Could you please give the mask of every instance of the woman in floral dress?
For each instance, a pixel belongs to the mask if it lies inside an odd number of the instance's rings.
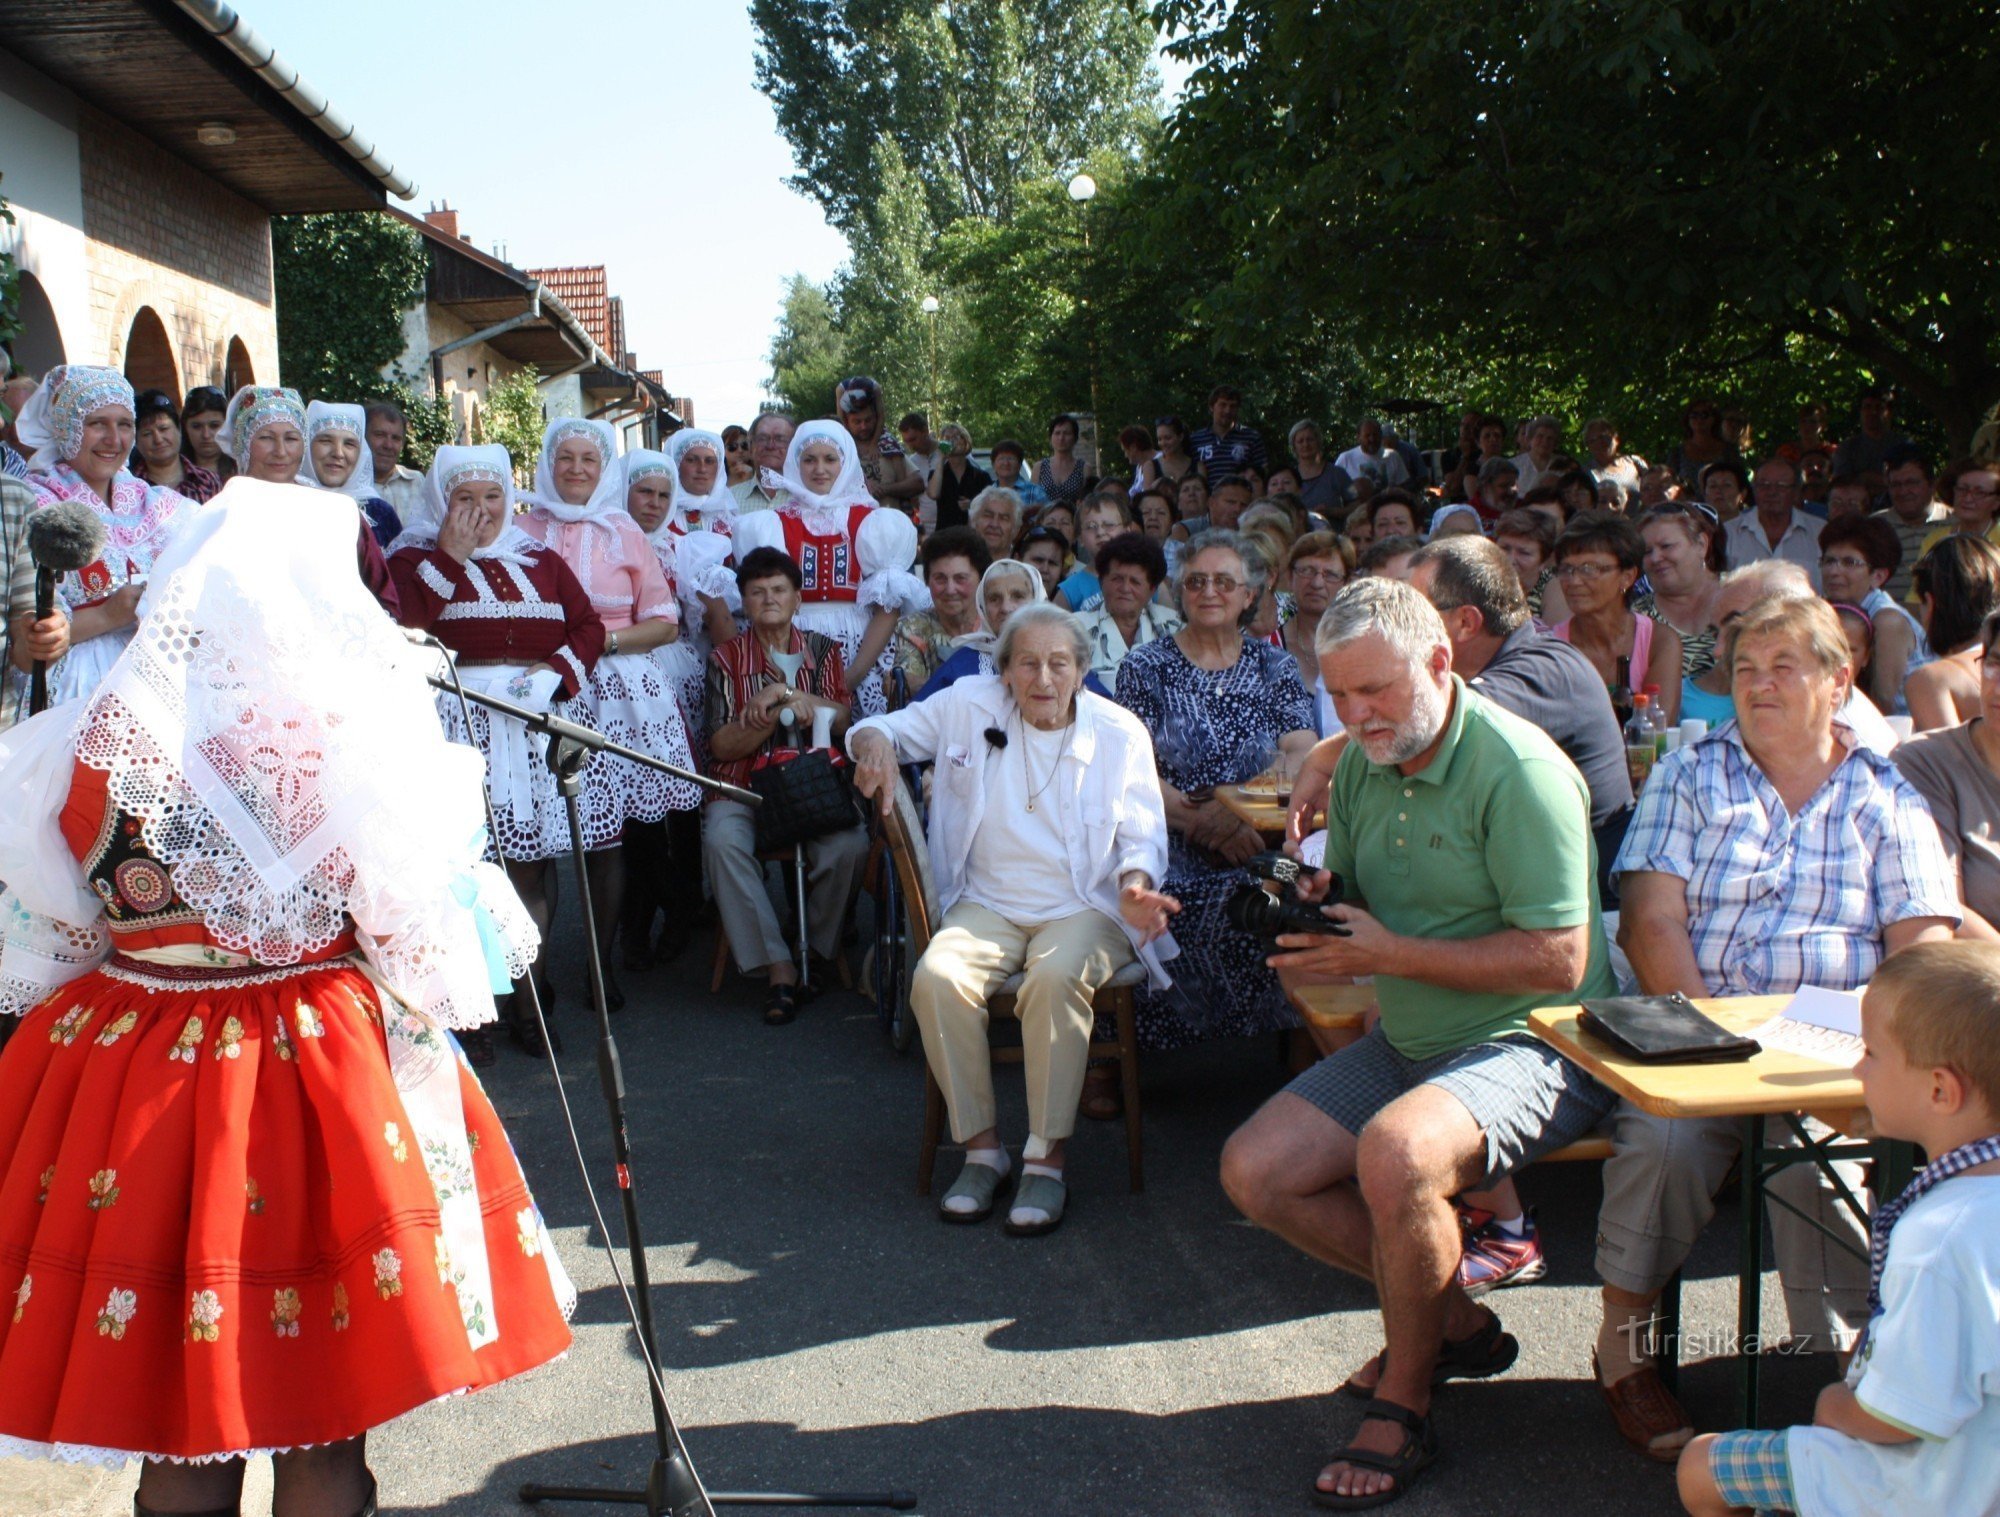
[[[1140,1038],[1147,1047],[1174,1047],[1209,1038],[1293,1027],[1298,1023],[1265,959],[1270,946],[1227,923],[1222,904],[1247,878],[1241,864],[1268,845],[1214,797],[1215,787],[1247,781],[1265,769],[1279,752],[1298,757],[1313,745],[1312,704],[1292,655],[1244,632],[1269,576],[1261,554],[1234,532],[1212,531],[1196,536],[1183,556],[1177,587],[1188,625],[1131,652],[1119,667],[1116,697],[1145,723],[1153,740],[1171,832],[1168,876],[1160,889],[1182,902],[1173,930],[1182,951],[1171,967],[1172,988],[1138,991]],[[1085,1100],[1108,1093],[1093,1088]]]
[[[367,1430],[438,1397],[491,1384],[560,1354],[574,1297],[498,1119],[447,1032],[491,1020],[495,978],[524,971],[536,934],[496,867],[481,862],[480,756],[443,738],[416,651],[372,602],[350,567],[354,510],[323,493],[241,479],[191,522],[158,561],[137,637],[90,701],[55,708],[0,739],[0,782],[26,809],[0,826],[0,1013],[23,1016],[0,1061],[0,1334],[0,1452],[115,1464],[143,1459],[135,1512],[234,1512],[248,1455],[274,1455],[277,1511],[373,1514],[377,1502],[363,1447]]]

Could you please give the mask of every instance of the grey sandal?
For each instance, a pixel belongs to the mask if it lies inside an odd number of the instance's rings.
[[[988,1165],[967,1160],[956,1180],[939,1203],[939,1215],[945,1222],[957,1224],[970,1224],[984,1221],[991,1215],[998,1197],[1013,1180],[1013,1172],[1002,1173]],[[959,1197],[970,1197],[976,1204],[972,1210],[953,1210],[943,1203]]]
[[[1045,1213],[1048,1220],[1041,1222],[1017,1223],[1010,1216],[1003,1229],[1011,1236],[1022,1237],[1040,1236],[1053,1231],[1062,1221],[1066,1205],[1067,1190],[1064,1181],[1055,1177],[1038,1174],[1026,1174],[1022,1179],[1012,1209],[1033,1208]]]

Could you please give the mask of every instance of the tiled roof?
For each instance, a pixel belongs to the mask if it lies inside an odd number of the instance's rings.
[[[577,318],[591,338],[616,362],[620,348],[613,340],[615,335],[612,305],[608,297],[606,271],[603,265],[533,269],[527,272],[544,284]]]

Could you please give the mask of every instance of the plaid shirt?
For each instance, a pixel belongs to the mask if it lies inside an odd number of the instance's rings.
[[[12,673],[11,658],[12,621],[16,616],[31,615],[34,609],[35,566],[26,544],[26,521],[37,500],[31,487],[9,476],[0,476],[0,580],[4,580],[6,597],[4,621],[0,621],[0,730],[10,726],[24,714],[26,682]]]
[[[705,674],[705,711],[707,731],[712,734],[732,722],[754,697],[770,685],[785,682],[782,672],[769,661],[753,627],[712,650]],[[851,702],[839,643],[821,634],[803,631],[794,624],[786,652],[806,655],[792,688],[844,707]],[[759,749],[736,760],[711,759],[709,767],[711,777],[743,787],[759,759],[784,746],[805,747],[811,736],[810,728],[789,729],[777,726]]]
[[[1912,918],[1961,919],[1955,874],[1927,805],[1887,758],[1858,746],[1844,724],[1833,729],[1848,753],[1795,818],[1749,754],[1733,721],[1705,739],[1660,761],[1643,790],[1615,866],[1619,873],[1660,872],[1686,881],[1689,936],[1706,985],[1715,996],[1789,993],[1806,984],[1847,991],[1865,984],[1884,956],[1883,929]]]

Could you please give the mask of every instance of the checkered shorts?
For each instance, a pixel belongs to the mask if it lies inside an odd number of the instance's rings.
[[[1466,1108],[1485,1137],[1485,1176],[1490,1180],[1511,1173],[1545,1153],[1578,1141],[1605,1119],[1616,1099],[1575,1064],[1530,1034],[1510,1035],[1425,1059],[1411,1059],[1397,1052],[1379,1027],[1317,1063],[1285,1088],[1310,1103],[1356,1137],[1382,1109],[1422,1084],[1446,1090]]]
[[[1753,1509],[1759,1514],[1796,1512],[1796,1503],[1788,1457],[1788,1430],[1770,1431],[1748,1430],[1719,1434],[1708,1449],[1710,1472],[1723,1499],[1734,1507]]]

